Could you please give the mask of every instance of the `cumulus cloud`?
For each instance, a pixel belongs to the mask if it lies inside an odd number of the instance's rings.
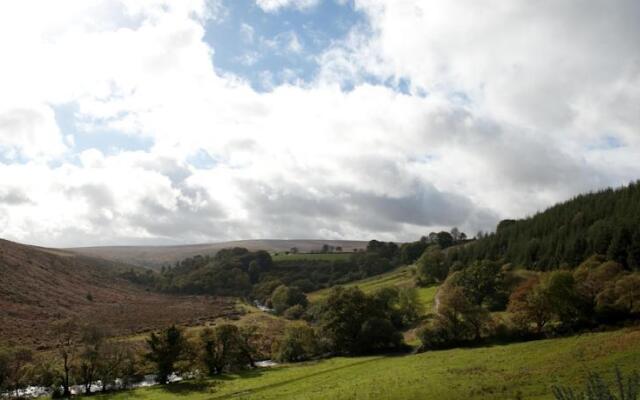
[[[4,155],[11,159],[21,156],[30,157],[50,157],[57,156],[65,152],[67,146],[55,119],[54,111],[46,105],[31,105],[24,107],[13,107],[2,110],[0,107],[0,155]]]
[[[638,61],[640,28],[636,22],[640,12],[640,6],[635,1],[600,2],[584,6],[577,1],[532,3],[526,2],[420,1],[357,0],[355,5],[369,16],[371,27],[354,29],[348,39],[333,47],[322,56],[324,78],[331,81],[360,83],[364,77],[372,75],[383,81],[397,82],[402,79],[407,80],[411,93],[439,95],[447,99],[450,112],[462,109],[469,113],[464,124],[476,121],[464,136],[464,141],[456,140],[460,128],[450,139],[452,152],[465,158],[463,162],[476,164],[487,175],[467,177],[463,186],[477,197],[483,197],[508,213],[518,214],[531,211],[580,191],[637,178],[639,169],[629,162],[624,169],[602,164],[603,158],[612,158],[609,149],[594,149],[593,144],[611,136],[624,143],[624,150],[617,149],[628,157],[639,152],[637,97],[640,93],[640,65]],[[510,207],[505,200],[512,191],[528,197],[519,207]],[[448,176],[437,184],[450,189],[455,180]],[[435,162],[450,164],[452,153]],[[502,194],[493,191],[499,185]]]
[[[348,42],[332,50],[334,64],[355,68],[354,74],[365,72],[387,79],[409,78],[414,89],[448,94],[463,93],[481,111],[505,122],[539,130],[550,135],[562,133],[571,139],[599,137],[604,127],[615,127],[616,134],[637,144],[638,138],[636,129],[639,115],[632,99],[637,99],[640,89],[638,56],[640,27],[636,22],[640,14],[640,6],[636,1],[599,2],[583,6],[578,1],[532,3],[524,1],[505,2],[495,1],[478,3],[472,0],[441,1],[411,1],[357,0],[356,6],[368,14],[374,36],[353,35]]]
[[[270,13],[276,12],[284,8],[292,8],[300,10],[307,10],[312,8],[319,4],[320,0],[256,0],[256,4],[264,11]]]
[[[29,198],[20,190],[17,190],[13,188],[3,188],[2,192],[0,192],[0,204],[3,203],[9,205],[16,205],[28,203],[30,202]]]
[[[319,75],[305,82],[291,79],[276,87],[268,70],[264,76],[269,92],[256,92],[243,78],[216,69],[216,51],[205,40],[205,21],[223,13],[216,2],[198,0],[129,2],[110,0],[91,2],[67,0],[53,6],[46,3],[0,4],[0,43],[3,53],[0,105],[0,233],[11,239],[50,245],[201,242],[245,238],[332,238],[410,240],[434,230],[457,226],[470,233],[491,229],[500,218],[523,216],[583,191],[620,184],[639,177],[640,80],[638,6],[634,1],[591,3],[572,1],[537,4],[514,2],[356,0],[353,5],[367,16],[370,25],[356,25],[348,35],[317,56]],[[71,117],[82,129],[74,135],[113,131],[150,140],[149,150],[108,153],[99,148],[79,151],[56,120],[55,107],[70,104],[77,110]],[[257,0],[258,6],[271,13],[286,7],[311,8],[316,1]],[[303,51],[299,38],[293,32],[277,37],[276,51]],[[32,19],[26,16],[38,6],[45,7]],[[246,41],[254,36],[244,27]]]

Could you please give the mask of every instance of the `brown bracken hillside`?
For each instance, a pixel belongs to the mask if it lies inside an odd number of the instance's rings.
[[[234,299],[199,296],[173,296],[149,292],[118,277],[117,273],[119,266],[104,260],[100,260],[66,251],[23,245],[0,239],[0,344],[19,344],[42,350],[49,348],[52,342],[49,329],[53,321],[74,317],[77,321],[103,325],[109,328],[114,335],[125,335],[141,333],[175,323],[187,325],[199,324],[221,316],[234,314]]]

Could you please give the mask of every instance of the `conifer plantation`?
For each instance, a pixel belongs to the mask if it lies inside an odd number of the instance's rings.
[[[448,254],[447,259],[450,265],[457,261],[467,264],[474,261],[486,259],[497,260],[518,265],[522,265],[531,270],[544,271],[559,269],[575,268],[591,255],[597,254],[620,264],[627,270],[636,270],[640,268],[640,182],[634,182],[625,187],[613,189],[609,188],[601,191],[581,195],[527,218],[515,220],[504,220],[499,223],[495,232],[482,237],[471,243],[451,250]]]

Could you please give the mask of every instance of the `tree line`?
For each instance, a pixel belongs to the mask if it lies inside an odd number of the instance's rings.
[[[460,246],[448,252],[446,262],[449,267],[458,262],[465,264],[485,259],[498,260],[524,266],[530,269],[543,271],[576,267],[584,260],[594,254],[605,256],[607,260],[614,261],[630,271],[640,269],[640,182],[635,182],[624,187],[580,195],[566,202],[554,206],[531,217],[519,220],[504,220],[499,223],[495,232],[465,246]]]
[[[51,354],[38,354],[25,347],[16,347],[0,348],[0,392],[6,392],[21,399],[20,391],[28,386],[51,388],[53,398],[70,398],[72,385],[81,385],[85,394],[91,394],[94,386],[100,383],[100,391],[105,391],[116,386],[117,379],[120,388],[127,388],[136,381],[141,379],[143,374],[139,368],[139,356],[137,346],[126,342],[116,341],[109,337],[108,328],[89,324],[81,324],[74,320],[62,320],[52,325],[51,329],[55,342],[55,351]]]
[[[546,272],[534,272],[489,260],[475,262],[468,266],[443,273],[441,251],[437,248],[427,251],[420,261],[418,271],[418,282],[441,282],[437,295],[435,311],[423,325],[418,333],[424,350],[453,347],[492,341],[516,341],[564,334],[636,320],[640,313],[640,272],[627,271],[623,265],[597,255],[589,258],[573,270],[558,270]],[[491,314],[497,311],[508,311],[508,314]]]
[[[352,254],[345,260],[299,259],[274,261],[266,250],[252,252],[244,248],[234,248],[221,250],[213,256],[208,255],[191,257],[178,262],[173,266],[165,267],[158,273],[148,270],[143,272],[133,269],[121,273],[121,277],[133,282],[162,292],[188,294],[202,294],[224,296],[236,296],[266,302],[277,287],[283,285],[300,288],[305,293],[346,283],[389,271],[401,263],[399,247],[395,244],[372,241],[365,251]]]
[[[0,349],[0,390],[19,396],[20,390],[31,385],[52,388],[53,398],[68,398],[74,386],[79,385],[87,396],[97,388],[101,391],[125,389],[142,380],[146,374],[154,374],[158,384],[168,384],[173,376],[190,377],[213,377],[228,373],[254,368],[257,360],[268,358],[283,362],[295,362],[337,355],[355,355],[408,350],[400,332],[417,322],[422,311],[415,288],[385,288],[372,294],[366,294],[357,288],[336,287],[324,299],[305,309],[301,320],[288,325],[282,335],[269,339],[271,346],[265,351],[263,338],[257,327],[222,323],[208,326],[196,333],[174,326],[150,333],[144,343],[113,339],[104,327],[67,320],[56,323],[52,328],[56,340],[55,353],[49,356],[37,355],[25,348]],[[274,292],[274,303],[278,304],[282,292],[286,304],[277,311],[287,310],[290,303],[309,304],[302,292],[288,293],[291,289],[283,286]]]

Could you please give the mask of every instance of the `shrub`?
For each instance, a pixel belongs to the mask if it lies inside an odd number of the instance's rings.
[[[421,343],[421,351],[449,348],[455,346],[458,342],[455,335],[452,330],[451,326],[445,318],[439,315],[438,315],[425,324],[417,331],[417,335]]]
[[[362,324],[359,335],[359,340],[361,348],[360,353],[387,351],[395,351],[401,349],[403,342],[403,338],[401,334],[388,319],[380,318],[374,318],[367,320]]]
[[[286,328],[284,335],[279,341],[275,342],[272,351],[272,355],[275,360],[282,362],[295,362],[308,360],[317,354],[319,349],[318,342],[315,332],[312,328],[304,324],[295,324]]]
[[[306,308],[299,304],[297,304],[287,309],[283,314],[283,316],[287,319],[293,320],[300,319],[304,313]]]
[[[301,305],[303,307],[307,307],[308,301],[304,293],[298,287],[289,287],[282,285],[276,288],[271,296],[271,302],[274,309],[277,314],[281,314],[290,307],[297,305]]]
[[[611,388],[599,373],[590,373],[587,377],[585,384],[585,391],[583,392],[568,387],[558,386],[552,386],[552,392],[556,400],[638,400],[640,393],[640,375],[635,371],[625,379],[620,371],[617,367],[615,370],[615,384]]]

